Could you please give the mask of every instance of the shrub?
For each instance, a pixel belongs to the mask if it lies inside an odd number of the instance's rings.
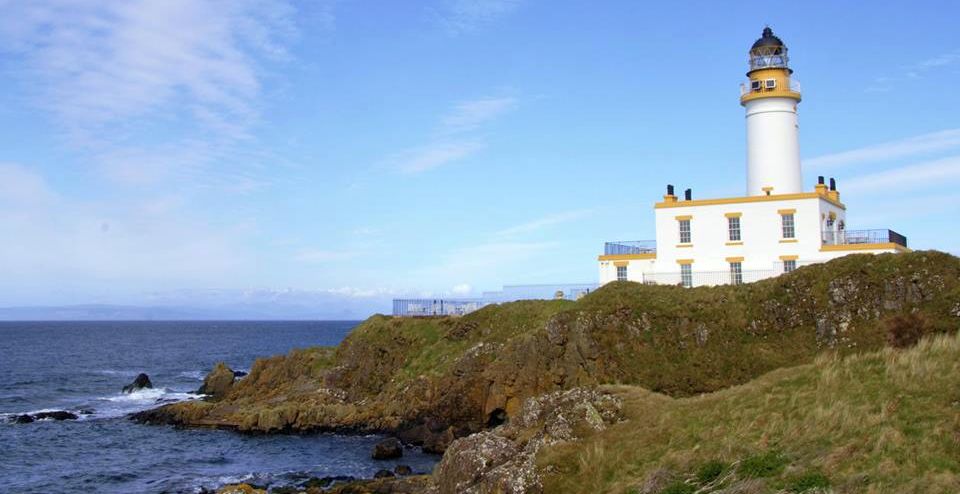
[[[768,477],[776,475],[782,471],[787,462],[786,458],[780,453],[776,451],[770,451],[765,453],[749,457],[741,461],[738,470],[739,474],[744,477],[755,478]]]
[[[826,490],[831,486],[828,478],[820,472],[812,472],[794,478],[787,483],[787,491],[795,493],[805,493],[813,491]]]
[[[929,332],[929,323],[923,316],[917,313],[908,313],[906,314],[898,314],[885,319],[884,323],[886,327],[886,336],[888,344],[895,348],[908,348],[914,346],[923,336]]]
[[[693,494],[696,492],[696,488],[693,485],[687,484],[681,481],[675,481],[668,485],[660,494]]]
[[[697,481],[701,484],[707,484],[717,479],[726,470],[727,466],[724,462],[717,460],[711,460],[703,465],[699,468],[696,475]]]

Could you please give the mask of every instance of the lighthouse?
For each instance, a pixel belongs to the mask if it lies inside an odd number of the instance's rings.
[[[799,86],[791,77],[793,71],[789,66],[788,47],[775,35],[770,27],[766,27],[749,51],[749,61],[748,82],[741,86],[740,102],[746,113],[747,165],[747,196],[802,193],[802,181],[799,149],[797,107],[801,99]]]
[[[889,229],[854,230],[847,227],[847,207],[842,203],[835,179],[821,176],[805,188],[802,180],[798,138],[797,107],[801,100],[799,85],[793,79],[786,44],[767,26],[750,48],[748,79],[741,87],[740,102],[746,112],[747,186],[744,196],[722,197],[694,197],[692,184],[680,178],[682,196],[675,195],[675,182],[667,185],[663,200],[654,204],[655,239],[605,242],[602,256],[598,256],[601,284],[616,281],[634,281],[643,283],[694,286],[746,283],[790,272],[804,265],[822,262],[853,253],[892,253],[908,251],[906,237]]]

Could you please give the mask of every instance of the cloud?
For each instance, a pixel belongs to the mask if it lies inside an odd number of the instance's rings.
[[[588,216],[592,214],[592,210],[573,210],[550,215],[531,221],[510,227],[499,231],[494,234],[497,236],[511,236],[538,231],[553,226],[578,220]]]
[[[517,99],[509,97],[486,97],[473,100],[458,102],[440,119],[436,135],[430,142],[398,152],[386,160],[394,168],[403,174],[417,174],[465,159],[476,154],[487,147],[485,140],[476,133],[483,127],[517,107]]]
[[[808,160],[804,160],[804,165],[813,168],[818,168],[854,165],[866,162],[886,161],[956,148],[960,146],[960,129],[948,129],[941,131],[927,134],[838,153],[819,156]]]
[[[464,159],[482,150],[485,146],[482,142],[475,140],[452,142],[438,142],[406,150],[394,156],[393,159],[399,171],[408,174],[420,173]]]
[[[42,176],[19,164],[2,164],[0,168],[0,237],[9,240],[0,243],[0,270],[4,275],[0,281],[5,297],[21,296],[36,288],[47,298],[68,287],[79,287],[86,297],[96,289],[113,290],[138,286],[175,283],[185,285],[196,283],[228,282],[249,274],[250,259],[237,244],[237,233],[231,226],[215,227],[179,212],[175,197],[140,197],[131,202],[104,203],[75,200],[58,193]]]
[[[163,179],[173,169],[175,178],[184,173],[200,174],[238,142],[251,139],[250,128],[259,121],[263,69],[271,62],[282,61],[288,56],[285,45],[294,36],[294,9],[287,0],[135,0],[120,2],[78,2],[74,0],[47,0],[5,3],[0,26],[0,45],[25,63],[21,76],[34,88],[34,103],[52,116],[68,141],[98,162],[104,175],[124,183],[139,183]],[[177,149],[191,150],[163,160]]]
[[[485,98],[462,102],[456,105],[451,113],[443,118],[442,122],[445,129],[449,132],[459,132],[476,129],[482,124],[490,121],[511,110],[516,106],[517,102],[514,98],[503,97],[501,98]]]
[[[445,0],[439,13],[439,19],[441,24],[450,34],[455,35],[473,32],[493,22],[514,12],[521,4],[521,0]]]
[[[911,188],[936,186],[948,182],[960,180],[960,155],[928,162],[906,166],[881,172],[855,177],[846,181],[843,190],[847,192],[859,192],[879,189],[883,190],[890,189],[903,190]]]
[[[452,294],[458,296],[469,295],[472,291],[471,285],[464,283],[461,284],[458,284],[453,287],[451,291]]]
[[[912,80],[920,79],[926,76],[928,72],[944,68],[955,64],[960,63],[960,51],[956,51],[944,53],[900,68],[903,71],[898,75],[894,76],[886,75],[874,78],[873,83],[866,87],[865,91],[870,92],[886,92],[892,90],[897,83]]]

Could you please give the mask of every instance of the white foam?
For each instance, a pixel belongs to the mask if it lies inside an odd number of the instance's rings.
[[[196,370],[194,371],[186,371],[178,373],[182,377],[193,379],[200,381],[203,381],[205,377],[205,373],[202,371]]]

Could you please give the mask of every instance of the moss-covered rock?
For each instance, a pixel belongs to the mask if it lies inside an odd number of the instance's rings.
[[[220,399],[228,393],[234,384],[235,374],[224,362],[218,362],[209,374],[205,378],[203,383],[197,392],[200,394],[210,395],[213,399]]]

